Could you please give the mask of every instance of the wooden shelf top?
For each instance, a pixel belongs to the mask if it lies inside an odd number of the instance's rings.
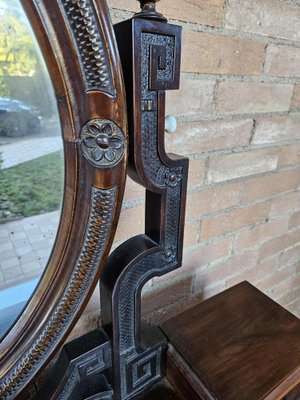
[[[183,374],[185,379],[195,392],[202,393],[204,399],[239,400],[280,399],[300,382],[300,320],[272,300],[247,282],[243,282],[205,301],[162,324],[162,329],[170,341],[169,358],[168,362],[172,364],[171,382],[179,382]]]

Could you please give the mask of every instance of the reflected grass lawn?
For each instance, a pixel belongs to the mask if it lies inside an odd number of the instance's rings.
[[[64,165],[62,152],[57,152],[19,165],[8,169],[0,169],[0,222],[4,222],[15,219],[37,215],[57,210],[61,207],[64,178]]]

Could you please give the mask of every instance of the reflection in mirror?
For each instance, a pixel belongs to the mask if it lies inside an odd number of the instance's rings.
[[[0,31],[0,341],[11,327],[32,295],[47,263],[55,238],[59,221],[63,187],[63,160],[61,132],[56,102],[50,79],[30,26],[19,0],[0,0],[0,16],[1,20]]]

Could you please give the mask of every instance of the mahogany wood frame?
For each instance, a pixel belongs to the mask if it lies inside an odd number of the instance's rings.
[[[127,159],[127,125],[124,87],[120,63],[108,10],[104,0],[60,0],[56,1],[40,0],[21,0],[32,25],[50,73],[60,113],[65,155],[65,185],[63,205],[58,235],[46,269],[34,294],[20,317],[0,344],[0,398],[4,400],[14,399],[50,359],[65,340],[85,306],[96,285],[111,246],[119,217],[125,182]]]

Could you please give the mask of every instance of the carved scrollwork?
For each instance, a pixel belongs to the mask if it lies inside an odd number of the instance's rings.
[[[104,168],[107,167],[111,167],[117,164],[122,158],[125,152],[125,137],[120,128],[112,121],[103,119],[94,119],[85,124],[81,132],[81,139],[84,156],[95,166]]]

